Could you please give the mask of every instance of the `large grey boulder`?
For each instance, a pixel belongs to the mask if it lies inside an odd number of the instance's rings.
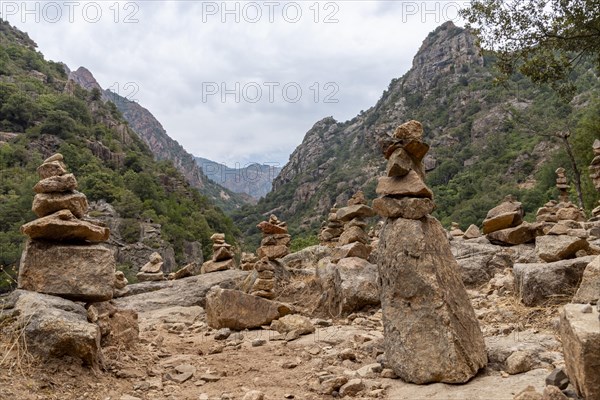
[[[579,250],[584,250],[589,249],[589,244],[586,239],[567,235],[548,235],[544,236],[536,237],[536,252],[539,258],[547,262],[550,262],[573,258]]]
[[[3,316],[13,316],[16,320],[17,328],[23,331],[22,339],[27,348],[27,350],[43,358],[53,357],[70,356],[78,358],[95,368],[102,364],[102,356],[100,347],[101,329],[95,324],[88,322],[86,309],[81,305],[69,300],[54,296],[23,290],[16,290],[10,295],[5,303],[0,305],[0,321]]]
[[[316,312],[321,312],[325,315],[342,316],[366,308],[380,305],[380,292],[378,282],[378,273],[377,266],[364,259],[356,257],[341,258],[337,263],[324,263],[318,266],[316,272],[316,278],[322,292]]]
[[[113,296],[114,286],[115,260],[113,251],[101,245],[85,245],[33,240],[28,240],[22,255],[19,272],[19,288],[62,297],[73,300],[93,302],[110,300]]]
[[[209,290],[214,286],[218,286],[224,288],[234,288],[241,284],[241,283],[248,274],[248,271],[232,270],[227,270],[184,278],[177,280],[154,282],[147,282],[128,285],[130,295],[113,300],[114,304],[122,308],[126,308],[134,310],[138,312],[143,312],[170,307],[179,306],[187,307],[194,306],[205,306],[206,296]]]
[[[535,306],[542,305],[550,301],[570,301],[578,286],[581,281],[585,267],[597,257],[594,256],[587,256],[569,260],[565,260],[549,263],[540,263],[522,264],[518,263],[513,266],[513,271],[515,278],[515,285],[516,293],[521,302],[528,306]]]
[[[600,324],[599,320],[600,316],[596,307],[585,313],[581,304],[567,304],[562,311],[560,323],[560,337],[562,342],[567,374],[571,382],[579,394],[586,399],[600,399]]]
[[[213,287],[207,294],[205,307],[208,325],[216,329],[227,328],[238,330],[256,328],[269,324],[273,321],[291,312],[290,308],[282,303],[271,301],[258,296],[250,295],[238,290],[224,289],[217,287]]]
[[[452,254],[444,229],[435,218],[429,216],[420,220],[398,219],[388,219],[381,232],[378,254],[378,263],[381,286],[381,299],[383,314],[385,354],[388,364],[400,378],[406,381],[421,384],[432,382],[463,383],[471,379],[488,362],[483,336],[473,309],[461,280],[459,267]]]

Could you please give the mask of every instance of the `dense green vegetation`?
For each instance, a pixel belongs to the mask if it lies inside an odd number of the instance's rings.
[[[120,234],[126,242],[138,241],[140,221],[150,219],[162,225],[162,237],[174,246],[177,261],[181,261],[183,241],[201,241],[205,257],[212,252],[209,236],[216,231],[225,233],[229,242],[234,243],[239,234],[229,218],[196,190],[190,187],[170,162],[155,162],[149,149],[128,127],[114,104],[102,102],[97,91],[89,92],[67,80],[67,76],[62,65],[44,59],[27,36],[1,21],[0,26],[0,131],[9,133],[0,135],[0,265],[3,270],[0,277],[0,290],[12,281],[24,240],[19,231],[21,225],[36,218],[30,209],[34,194],[32,188],[38,179],[35,171],[43,159],[56,152],[63,153],[68,169],[78,177],[79,190],[87,195],[89,201],[104,200],[112,204],[124,220]]]

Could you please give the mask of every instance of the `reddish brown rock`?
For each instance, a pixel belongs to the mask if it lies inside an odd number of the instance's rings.
[[[77,189],[77,182],[73,174],[66,174],[59,176],[53,176],[42,180],[37,183],[34,187],[34,191],[37,193],[53,193],[73,191],[73,190]]]
[[[55,193],[51,194],[45,193],[40,193],[35,195],[32,206],[32,211],[39,217],[43,217],[61,210],[70,210],[74,216],[78,218],[82,218],[87,213],[88,207],[86,196],[82,193],[76,192],[71,193]]]
[[[109,239],[109,228],[96,225],[89,222],[77,219],[69,210],[62,210],[52,214],[35,220],[26,224],[21,227],[21,232],[33,239],[42,239],[62,241],[80,241],[101,242]]]
[[[410,171],[405,177],[380,177],[377,185],[376,192],[378,195],[389,196],[394,196],[398,197],[402,196],[413,197],[420,197],[432,199],[434,195],[415,171]]]

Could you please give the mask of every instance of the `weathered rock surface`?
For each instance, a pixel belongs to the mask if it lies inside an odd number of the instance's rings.
[[[583,273],[587,265],[595,259],[595,256],[587,256],[569,260],[565,260],[549,263],[514,264],[513,269],[515,280],[515,289],[518,297],[526,306],[534,306],[541,305],[551,300],[556,300],[561,301],[570,300],[581,281]]]
[[[389,365],[403,380],[420,384],[431,382],[461,383],[469,380],[488,362],[483,337],[473,309],[461,280],[459,267],[451,252],[444,229],[435,218],[428,217],[423,220],[409,220],[405,219],[387,220],[381,232],[378,259],[385,338],[384,342],[386,358]]]
[[[435,208],[435,204],[430,198],[421,198],[405,197],[401,198],[381,197],[373,200],[373,210],[379,215],[383,217],[396,218],[419,219],[432,212]]]
[[[283,334],[295,331],[300,335],[308,334],[314,332],[315,328],[310,321],[310,319],[304,316],[296,314],[289,314],[282,317],[276,320],[271,323],[271,329]]]
[[[128,285],[130,291],[128,296],[112,300],[115,305],[121,308],[126,308],[141,312],[150,311],[169,307],[180,306],[185,307],[198,306],[205,307],[206,295],[213,286],[218,286],[222,288],[230,289],[234,288],[241,283],[248,274],[246,271],[234,270],[228,270],[209,274],[205,274],[176,280],[157,282],[147,282]]]
[[[471,224],[467,229],[464,234],[464,238],[467,239],[474,239],[478,238],[482,236],[480,229],[475,225]]]
[[[509,195],[505,197],[504,201],[499,205],[491,209],[488,213],[485,220],[483,222],[483,233],[486,234],[499,230],[519,225],[522,222],[523,212],[522,204]]]
[[[289,307],[281,303],[276,302],[259,297],[247,294],[238,290],[224,289],[215,287],[208,292],[205,306],[208,324],[214,328],[227,328],[238,330],[257,328],[263,325],[268,325],[274,320],[284,316],[290,312]]]
[[[378,306],[380,302],[380,292],[377,280],[378,276],[377,266],[361,258],[350,257],[339,260],[337,264],[331,263],[318,266],[316,272],[316,277],[323,293],[316,311],[320,311],[327,315],[346,315],[367,307]]]
[[[297,252],[289,254],[282,258],[280,261],[283,266],[288,269],[314,269],[317,267],[319,260],[332,255],[333,250],[327,246],[316,245],[305,248]]]
[[[68,210],[61,210],[52,214],[35,220],[26,224],[21,227],[21,232],[33,239],[42,239],[62,241],[79,241],[102,242],[108,240],[109,236],[109,229],[77,218]]]
[[[39,241],[28,240],[22,255],[19,273],[19,288],[63,297],[74,300],[92,302],[109,300],[113,297],[114,283],[115,261],[113,251],[101,245],[87,245],[65,244],[59,242]]]
[[[600,257],[596,256],[595,259],[586,266],[582,278],[581,283],[572,301],[574,303],[583,303],[596,304],[600,299]]]
[[[9,296],[8,301],[3,310],[0,310],[0,314],[13,314],[23,330],[23,338],[27,346],[27,350],[44,358],[51,356],[55,357],[70,356],[78,358],[94,367],[103,361],[100,348],[100,329],[96,324],[88,323],[86,311],[84,307],[74,302],[59,297],[23,290],[16,290]]]
[[[258,248],[257,253],[258,257],[261,258],[266,257],[272,260],[277,259],[284,257],[289,254],[289,248],[285,245],[275,245],[273,246],[262,246]]]
[[[256,226],[260,230],[265,234],[283,234],[288,233],[288,231],[286,227],[282,227],[272,223],[265,221],[263,221]]]
[[[225,261],[216,261],[210,260],[204,263],[201,268],[201,274],[205,274],[232,269],[235,267],[235,259],[230,259]]]
[[[575,257],[576,253],[580,250],[584,250],[589,248],[589,244],[586,239],[565,235],[547,235],[536,238],[536,252],[539,258],[547,262],[557,261]]]
[[[579,304],[567,304],[562,311],[560,323],[560,335],[563,347],[565,362],[569,379],[580,395],[587,399],[600,399],[600,375],[599,371],[600,361],[600,327],[598,310],[594,307],[591,313],[583,313]]]
[[[42,180],[56,176],[60,176],[67,173],[66,168],[62,160],[58,160],[46,161],[41,165],[37,169],[38,175]]]
[[[33,188],[36,193],[44,193],[65,192],[72,191],[77,189],[77,182],[75,176],[72,174],[66,174],[61,176],[53,176],[42,180],[37,183]]]
[[[69,210],[78,218],[82,218],[87,213],[88,205],[86,196],[82,193],[75,191],[71,193],[40,193],[35,195],[32,206],[32,211],[39,217],[43,217],[61,210]]]

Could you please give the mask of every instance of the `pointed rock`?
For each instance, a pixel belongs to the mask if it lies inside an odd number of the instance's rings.
[[[387,220],[380,234],[380,243],[378,251],[378,264],[381,287],[381,299],[383,314],[385,352],[388,366],[405,381],[420,384],[431,382],[464,383],[473,377],[488,361],[482,334],[474,311],[461,280],[460,269],[452,254],[444,229],[435,218],[427,217],[420,220],[399,219]]]

